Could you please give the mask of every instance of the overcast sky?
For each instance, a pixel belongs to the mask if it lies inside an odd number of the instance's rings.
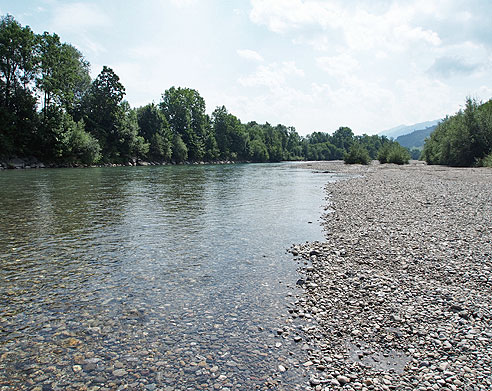
[[[0,0],[0,14],[10,13],[23,25],[28,25],[37,33],[56,32],[62,40],[77,47],[91,64],[91,74],[94,79],[105,64],[112,67],[126,87],[126,98],[133,107],[153,102],[158,103],[163,92],[172,86],[196,88],[206,101],[208,114],[218,105],[224,105],[244,122],[252,120],[293,126],[303,135],[316,131],[332,132],[341,126],[350,126],[356,134],[373,133],[402,124],[409,124],[442,118],[447,114],[454,114],[469,96],[485,101],[492,98],[492,1],[488,0],[359,0],[162,0],[122,1]]]

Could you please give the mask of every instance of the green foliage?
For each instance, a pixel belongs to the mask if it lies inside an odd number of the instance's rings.
[[[34,79],[38,61],[37,56],[36,41],[36,37],[29,27],[23,27],[10,15],[5,15],[0,22],[0,75],[2,82],[2,99],[1,104],[3,107],[12,108],[13,103],[11,99],[15,99],[16,91],[20,86],[24,91],[28,91],[31,83]]]
[[[421,155],[422,151],[420,148],[418,148],[412,147],[409,152],[412,160],[420,160]]]
[[[145,106],[137,109],[137,117],[140,134],[149,145],[149,150],[148,157],[153,160],[163,162],[167,162],[171,161],[172,153],[172,134],[167,119],[159,108],[153,104],[149,104]]]
[[[357,142],[354,142],[350,147],[349,151],[345,154],[344,159],[345,164],[359,164],[368,165],[371,160],[367,149]]]
[[[9,14],[0,19],[0,156],[6,156],[18,154],[27,154],[39,147],[36,137],[37,116],[36,109],[36,98],[32,90],[32,86],[35,76],[37,61],[35,36],[29,27],[23,27]]]
[[[209,131],[206,137],[205,142],[205,154],[204,158],[206,161],[213,162],[218,160],[220,155],[220,151],[218,145],[218,144],[214,135],[211,131]]]
[[[61,42],[59,37],[55,34],[51,35],[45,32],[42,36],[38,36],[37,40],[39,49],[39,68],[40,74],[36,81],[38,89],[43,92],[44,110],[51,105],[62,106],[66,111],[75,112],[75,106],[79,105],[84,94],[89,87],[90,82],[89,69],[89,64],[84,59],[82,55],[76,48],[71,45]]]
[[[422,150],[426,138],[429,137],[432,132],[436,129],[437,125],[433,125],[424,129],[416,130],[409,134],[407,134],[397,137],[395,141],[399,143],[404,147],[408,148],[411,150],[414,148]]]
[[[125,92],[125,88],[120,82],[118,77],[111,68],[104,66],[101,72],[93,82],[85,98],[82,106],[83,118],[86,124],[86,128],[100,143],[102,149],[103,161],[108,162],[120,162],[131,154],[131,145],[133,141],[127,139],[131,138],[134,129],[126,129],[126,127],[135,125],[130,121],[126,122],[125,115],[129,111],[122,103]],[[124,150],[120,151],[118,146],[122,146]]]
[[[371,159],[372,160],[376,159],[379,151],[382,147],[384,145],[390,141],[384,136],[381,137],[376,135],[369,136],[365,134],[364,135],[355,137],[357,142],[359,142],[368,152]]]
[[[480,104],[476,101],[468,98],[465,105],[465,109],[446,119],[439,123],[436,129],[425,142],[422,156],[428,164],[438,164],[454,166],[470,166],[477,165],[492,152],[492,99],[484,104]]]
[[[216,108],[212,114],[212,128],[219,152],[219,158],[223,160],[240,159],[247,159],[247,143],[248,137],[243,126],[238,118],[228,112],[224,105]]]
[[[101,157],[101,149],[97,140],[84,129],[85,127],[84,123],[80,121],[76,123],[69,115],[66,114],[63,122],[65,130],[63,140],[63,160],[73,164],[84,164],[89,165],[98,163]]]
[[[479,166],[484,167],[492,167],[492,153],[491,153],[479,161]]]
[[[410,155],[409,151],[398,143],[393,141],[389,141],[382,146],[379,152],[377,157],[381,164],[392,163],[400,165],[404,164],[408,164],[410,159]]]
[[[190,160],[199,161],[203,159],[205,152],[204,148],[207,124],[207,117],[205,113],[205,101],[196,90],[185,88],[179,88],[172,87],[163,94],[160,106],[170,125],[172,132],[180,137],[187,147]]]
[[[363,162],[376,157],[389,140],[378,136],[355,136],[350,128],[341,127],[332,134],[317,132],[302,138],[291,126],[251,123],[244,124],[223,106],[217,107],[209,118],[205,113],[205,101],[195,89],[172,87],[163,93],[160,105],[149,104],[134,110],[124,101],[125,89],[118,76],[110,67],[105,66],[95,80],[91,81],[89,74],[89,64],[75,47],[62,41],[57,34],[44,33],[38,36],[28,27],[23,27],[9,14],[0,19],[0,156],[35,156],[46,161],[64,164],[124,163],[138,159],[149,159],[159,162],[211,161],[224,160],[264,162],[276,162],[284,160],[334,160],[345,159]],[[454,124],[454,133],[463,133],[466,137],[456,137],[460,142],[469,137],[469,147],[460,154],[453,152],[456,141],[450,142],[446,148],[431,146],[427,147],[429,156],[450,156],[457,161],[464,162],[472,156],[479,159],[490,153],[491,135],[483,129],[491,129],[490,111],[477,109],[471,101],[461,119]],[[404,155],[398,149],[398,153],[388,154],[385,158],[396,159]],[[468,133],[457,130],[466,128]],[[443,130],[436,137],[442,137]]]
[[[178,163],[180,163],[186,161],[188,157],[188,149],[186,145],[179,134],[175,134],[173,137],[172,160]]]
[[[117,125],[116,130],[118,139],[116,145],[116,153],[119,158],[119,162],[123,163],[132,160],[141,159],[146,157],[149,151],[149,143],[147,143],[143,137],[138,135],[138,130],[139,132],[136,110],[131,109],[129,104],[125,101],[120,106],[119,118],[116,120]]]
[[[255,139],[249,143],[249,154],[253,162],[267,162],[269,159],[268,151],[266,146],[263,141],[262,141],[258,139]]]
[[[339,129],[335,131],[333,135],[332,140],[333,145],[341,150],[349,151],[351,146],[354,142],[354,135],[351,129],[347,127],[340,127]]]

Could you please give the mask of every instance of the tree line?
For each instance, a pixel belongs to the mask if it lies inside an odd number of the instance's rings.
[[[125,99],[125,89],[118,76],[110,67],[105,66],[94,81],[89,75],[90,65],[79,50],[67,43],[62,42],[56,33],[35,34],[28,25],[24,27],[8,14],[0,20],[0,158],[34,156],[42,161],[62,165],[83,165],[114,163],[123,164],[140,160],[163,163],[167,162],[230,161],[274,162],[285,160],[334,160],[347,158],[351,152],[361,152],[370,159],[376,159],[381,150],[395,144],[384,136],[355,136],[350,128],[341,127],[331,135],[324,132],[315,132],[302,138],[294,128],[282,125],[259,124],[255,122],[243,123],[223,106],[216,108],[211,115],[206,114],[204,100],[195,89],[172,87],[164,91],[158,104],[152,103],[133,109]]]
[[[437,127],[424,144],[422,155],[423,159],[429,164],[435,164],[466,167],[467,166],[485,166],[492,167],[492,99],[483,104],[467,97],[464,109],[459,110],[455,115],[446,117]]]

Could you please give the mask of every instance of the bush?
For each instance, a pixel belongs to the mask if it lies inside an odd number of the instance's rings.
[[[458,111],[455,115],[448,117],[438,124],[436,129],[425,142],[423,153],[423,157],[428,164],[440,164],[454,166],[463,166],[486,165],[490,161],[489,157],[492,149],[492,99],[483,104],[469,98],[468,97],[464,110]]]
[[[478,165],[482,167],[492,167],[492,152],[485,157],[479,161]]]
[[[188,149],[186,145],[180,136],[176,134],[173,139],[172,155],[172,159],[176,162],[179,163],[186,161],[188,157]]]
[[[414,147],[410,149],[410,153],[412,161],[413,160],[420,160],[421,158],[421,156],[422,150],[418,148]]]
[[[345,154],[344,159],[345,164],[359,164],[368,165],[371,160],[367,149],[363,147],[358,143],[354,143],[350,148],[349,152]]]
[[[260,140],[256,139],[252,141],[251,142],[249,146],[249,154],[253,162],[265,162],[269,160],[269,156],[267,148],[263,142]]]
[[[392,163],[401,165],[403,164],[407,164],[410,159],[410,154],[407,149],[403,147],[397,142],[391,142],[393,143],[388,143],[383,146],[380,150],[378,154],[378,159],[381,164]]]
[[[63,128],[63,134],[61,150],[59,158],[72,164],[84,164],[88,165],[97,163],[101,158],[101,148],[98,141],[92,135],[85,131],[85,127],[83,121],[75,122],[69,114],[64,114],[62,122]]]

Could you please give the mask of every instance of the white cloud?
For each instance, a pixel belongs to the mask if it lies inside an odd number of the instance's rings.
[[[343,18],[341,14],[341,9],[332,2],[292,0],[252,0],[252,10],[250,14],[251,20],[258,24],[266,24],[273,32],[285,32],[289,30],[299,28],[306,25],[317,24],[325,27],[332,26],[337,27]]]
[[[317,65],[329,74],[333,76],[346,76],[354,72],[360,65],[357,59],[347,53],[343,53],[338,55],[329,57],[320,57],[316,59]]]
[[[425,30],[420,27],[413,27],[413,28],[408,25],[402,25],[394,28],[395,38],[396,40],[409,41],[422,42],[426,42],[432,45],[437,46],[441,44],[441,40],[438,34],[431,30]]]
[[[239,56],[245,59],[259,62],[263,62],[264,60],[262,56],[257,52],[253,50],[247,49],[239,49],[236,51]]]
[[[75,31],[82,32],[87,29],[90,28],[102,26],[107,26],[111,24],[111,20],[96,4],[78,3],[72,3],[70,4],[57,5],[54,9],[53,25],[55,31]]]
[[[240,77],[238,81],[242,86],[246,87],[263,86],[273,88],[277,88],[285,84],[288,77],[304,77],[304,71],[296,66],[295,62],[289,61],[279,63],[274,63],[267,65],[260,65],[253,74],[246,76]]]
[[[397,51],[405,49],[409,44],[426,42],[431,45],[439,45],[441,41],[437,32],[419,26],[416,21],[421,14],[427,15],[435,11],[434,7],[423,1],[408,2],[403,5],[396,1],[382,13],[377,7],[374,11],[369,7],[363,8],[359,2],[355,7],[349,2],[310,0],[251,0],[252,7],[250,18],[254,23],[266,25],[273,32],[281,33],[301,31],[305,30],[309,33],[316,32],[313,38],[295,37],[294,42],[307,42],[317,49],[327,49],[332,46],[326,36],[327,32],[337,31],[341,32],[347,46],[353,50],[371,50],[375,49]]]

